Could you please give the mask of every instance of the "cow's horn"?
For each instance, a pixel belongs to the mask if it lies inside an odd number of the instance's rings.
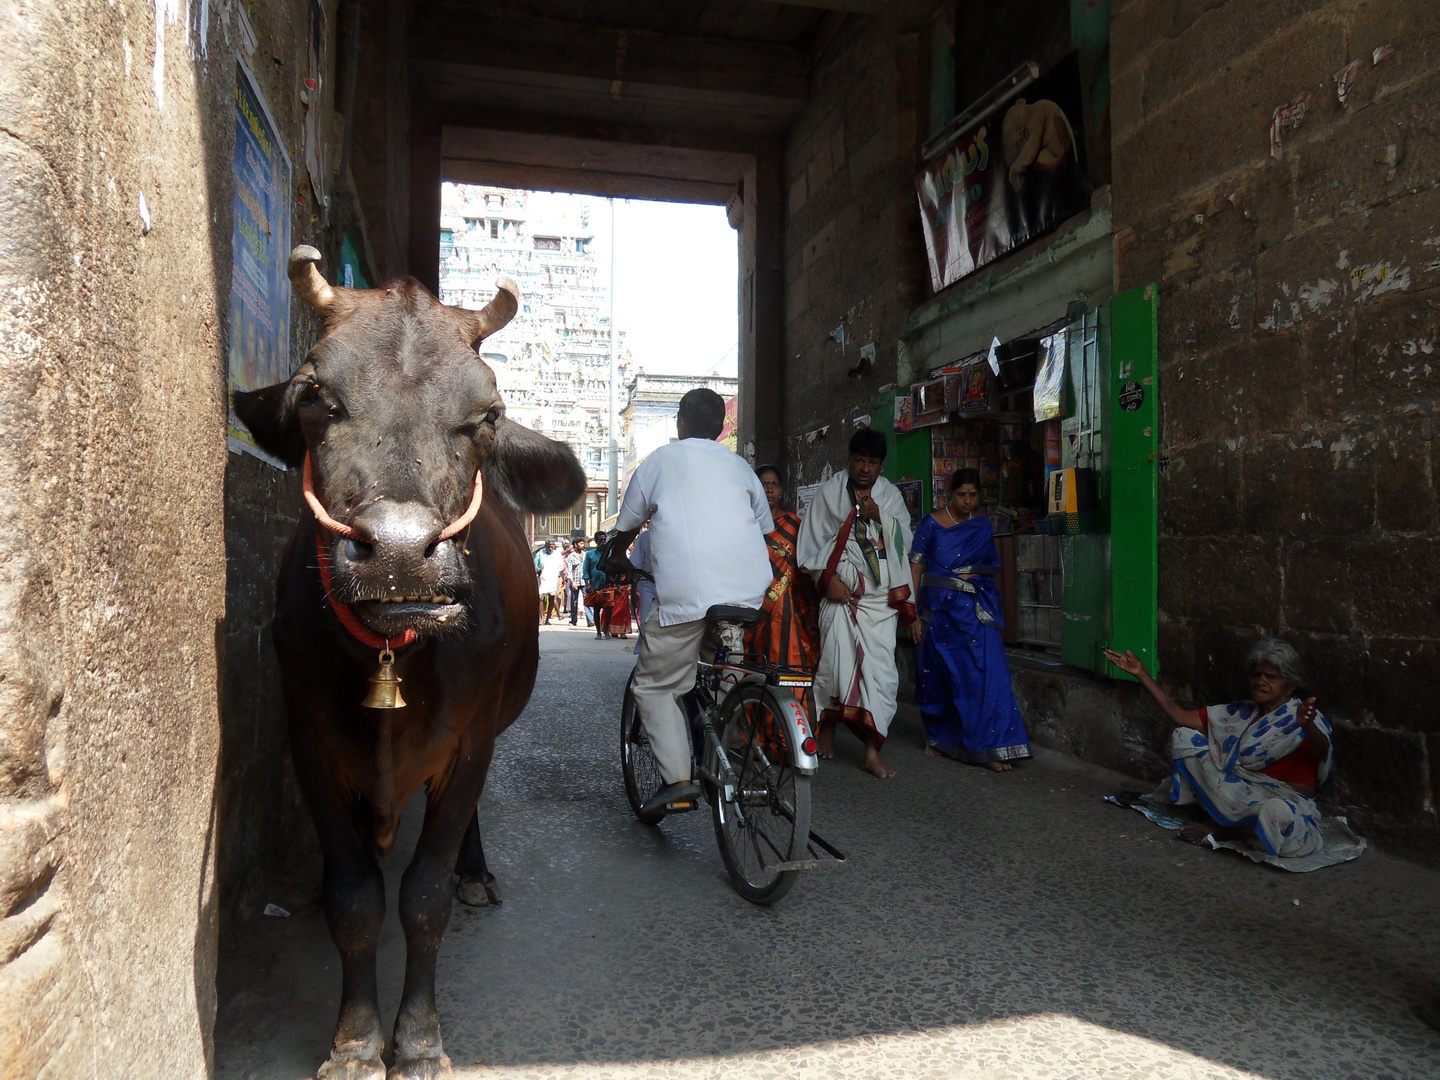
[[[319,271],[316,264],[322,261],[321,253],[311,245],[301,245],[294,248],[289,256],[288,275],[295,290],[306,302],[323,315],[330,315],[337,299],[336,292]]]
[[[497,280],[497,294],[483,309],[477,312],[455,307],[450,308],[460,322],[462,331],[473,348],[477,348],[483,340],[497,332],[510,322],[518,310],[520,293],[519,286],[509,276],[501,275]]]

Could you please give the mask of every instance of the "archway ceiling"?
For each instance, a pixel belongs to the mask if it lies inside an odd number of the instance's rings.
[[[602,194],[723,202],[753,155],[773,150],[802,107],[809,93],[809,73],[818,42],[839,13],[875,11],[881,0],[451,0],[417,0],[409,35],[413,114],[416,127],[442,131],[445,179],[582,190]]]

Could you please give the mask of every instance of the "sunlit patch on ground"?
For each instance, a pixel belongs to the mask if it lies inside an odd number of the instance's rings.
[[[689,1080],[808,1077],[865,1080],[947,1078],[995,1080],[1112,1080],[1250,1080],[1262,1074],[1230,1068],[1164,1045],[1062,1015],[1042,1014],[981,1024],[792,1047],[762,1053],[684,1060],[503,1067],[457,1063],[457,1076],[514,1080],[569,1077],[585,1080]]]

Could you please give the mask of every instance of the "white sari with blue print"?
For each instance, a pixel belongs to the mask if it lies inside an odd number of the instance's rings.
[[[1301,699],[1293,698],[1271,712],[1258,716],[1258,706],[1249,700],[1207,708],[1208,734],[1190,727],[1178,727],[1173,734],[1173,770],[1167,795],[1176,806],[1199,802],[1214,821],[1226,826],[1250,826],[1271,856],[1288,857],[1316,854],[1324,845],[1320,811],[1313,798],[1264,773],[1264,769],[1299,749],[1306,737],[1298,722]],[[1315,723],[1332,743],[1318,769],[1319,785],[1329,778],[1333,759],[1333,739],[1330,722],[1317,712]]]

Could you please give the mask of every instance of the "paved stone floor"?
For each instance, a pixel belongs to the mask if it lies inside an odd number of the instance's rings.
[[[886,753],[901,775],[883,783],[858,771],[858,744],[842,736],[841,758],[822,767],[814,788],[814,827],[850,854],[847,867],[809,873],[776,909],[753,908],[730,891],[705,813],[670,819],[657,832],[632,820],[622,792],[616,750],[616,709],[631,659],[624,646],[565,628],[543,631],[541,676],[529,712],[502,738],[480,812],[487,852],[506,896],[503,908],[477,911],[456,904],[437,979],[447,1048],[461,1077],[654,1077],[1357,1078],[1440,1078],[1440,1035],[1412,1018],[1411,1004],[1440,990],[1440,875],[1371,851],[1355,863],[1299,877],[1175,842],[1140,816],[1100,801],[1122,778],[1053,753],[1003,775],[922,756],[917,725],[901,716]],[[238,928],[223,961],[215,1072],[220,1079],[294,1080],[311,1075],[326,1053],[338,992],[338,965],[314,898],[318,869],[304,886],[274,898],[295,912],[291,919],[257,919]],[[403,943],[393,912],[402,855],[386,863],[391,899],[381,957],[382,999],[392,1016],[403,968]],[[396,852],[408,852],[419,814],[412,806]]]

